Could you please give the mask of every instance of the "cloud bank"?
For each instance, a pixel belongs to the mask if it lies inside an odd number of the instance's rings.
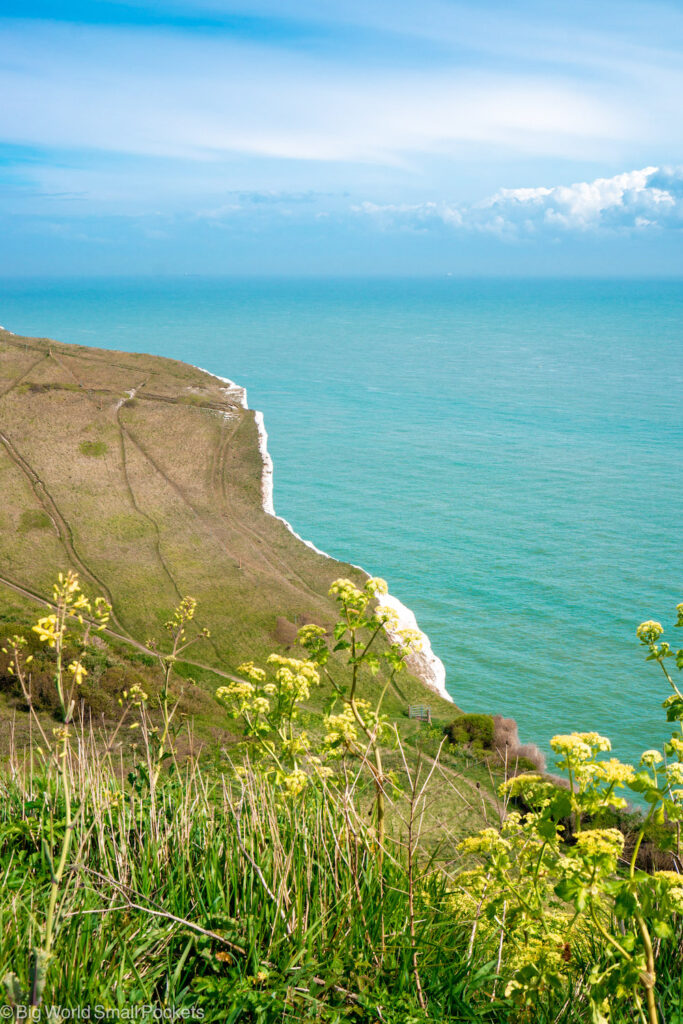
[[[593,181],[548,187],[504,188],[480,202],[466,206],[444,202],[428,202],[413,204],[376,204],[368,201],[354,207],[355,212],[374,219],[382,226],[401,226],[418,231],[444,225],[455,230],[486,233],[511,238],[603,232],[639,232],[658,229],[683,228],[683,168],[660,168],[652,166]]]

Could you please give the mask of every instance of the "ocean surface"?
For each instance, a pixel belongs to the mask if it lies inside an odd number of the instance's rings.
[[[316,546],[388,579],[392,592],[413,610],[446,667],[448,691],[464,709],[514,715],[523,738],[546,749],[552,733],[594,728],[611,737],[618,756],[634,758],[669,734],[660,705],[668,690],[657,666],[645,665],[634,627],[648,617],[672,624],[683,587],[683,281],[466,281],[455,279],[395,281],[246,281],[178,279],[0,282],[0,323],[15,332],[125,351],[145,351],[188,361],[247,386],[250,407],[263,410],[275,466],[275,509]],[[670,639],[683,647],[683,631],[672,630]]]

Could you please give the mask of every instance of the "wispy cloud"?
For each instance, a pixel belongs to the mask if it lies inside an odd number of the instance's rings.
[[[494,146],[510,154],[601,158],[611,146],[631,143],[645,131],[639,112],[632,107],[628,116],[613,88],[597,82],[538,70],[486,69],[464,62],[413,67],[355,66],[347,60],[218,36],[162,30],[55,24],[14,22],[4,29],[5,60],[0,66],[0,94],[12,100],[0,107],[0,138],[12,143],[206,160],[237,154],[293,160],[396,164],[423,154],[463,154],[462,146]]]
[[[593,181],[547,187],[504,188],[478,203],[467,205],[432,202],[405,204],[379,204],[367,202],[354,206],[355,212],[375,219],[380,225],[425,230],[436,225],[463,231],[482,232],[513,238],[555,234],[597,232],[630,232],[661,228],[683,228],[683,168],[665,169],[648,167]]]

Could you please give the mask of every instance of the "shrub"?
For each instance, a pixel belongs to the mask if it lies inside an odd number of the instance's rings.
[[[108,450],[108,445],[102,441],[83,441],[79,446],[81,453],[89,457],[102,457]]]
[[[20,533],[24,533],[34,529],[44,529],[50,527],[51,521],[47,513],[42,510],[28,510],[21,513],[19,526],[18,529]]]
[[[494,721],[491,715],[484,714],[470,713],[460,715],[451,723],[444,730],[450,743],[456,745],[470,744],[475,747],[486,750],[493,750],[494,734]]]

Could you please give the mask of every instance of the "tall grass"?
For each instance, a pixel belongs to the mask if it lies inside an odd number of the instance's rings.
[[[419,1009],[414,974],[416,944],[427,998],[434,992],[439,1013],[473,1020],[473,1000],[487,975],[469,977],[457,968],[467,950],[467,931],[443,914],[447,878],[433,873],[422,879],[415,897],[418,925],[412,938],[408,924],[408,871],[399,846],[389,847],[381,871],[371,835],[352,802],[324,789],[311,790],[285,803],[272,785],[251,770],[240,778],[206,772],[195,761],[162,780],[155,791],[128,786],[111,755],[101,757],[96,736],[82,731],[66,763],[77,824],[57,907],[57,926],[44,1003],[65,1006],[158,1004],[201,1007],[209,1020],[345,1019],[347,1015],[389,1020],[397,1006],[406,1012]],[[0,784],[0,968],[15,971],[25,992],[29,989],[31,950],[39,946],[54,868],[66,825],[64,802],[53,778],[32,769],[30,755],[25,764],[13,763]]]
[[[349,789],[310,788],[288,801],[248,764],[241,775],[217,772],[192,761],[162,777],[154,789],[129,784],[112,751],[103,753],[100,737],[81,727],[65,761],[76,826],[56,909],[54,942],[43,1003],[46,1014],[50,1007],[165,1007],[215,1021],[347,1020],[401,1022],[414,1020],[501,1021],[525,1019],[504,1000],[504,978],[496,982],[497,962],[467,922],[452,911],[448,871],[433,869],[419,851],[420,766],[405,760],[411,782],[405,798],[403,838],[387,841],[383,862],[376,855],[374,832],[364,821],[363,802]],[[29,750],[21,761],[15,758],[0,781],[0,970],[16,972],[24,992],[29,990],[33,948],[39,948],[54,868],[67,826],[62,787],[40,768],[36,752]],[[526,1020],[566,1022],[590,1020],[581,997],[581,970],[569,979],[563,1000],[555,994]],[[670,943],[659,964],[664,998],[680,1006],[680,961]]]

